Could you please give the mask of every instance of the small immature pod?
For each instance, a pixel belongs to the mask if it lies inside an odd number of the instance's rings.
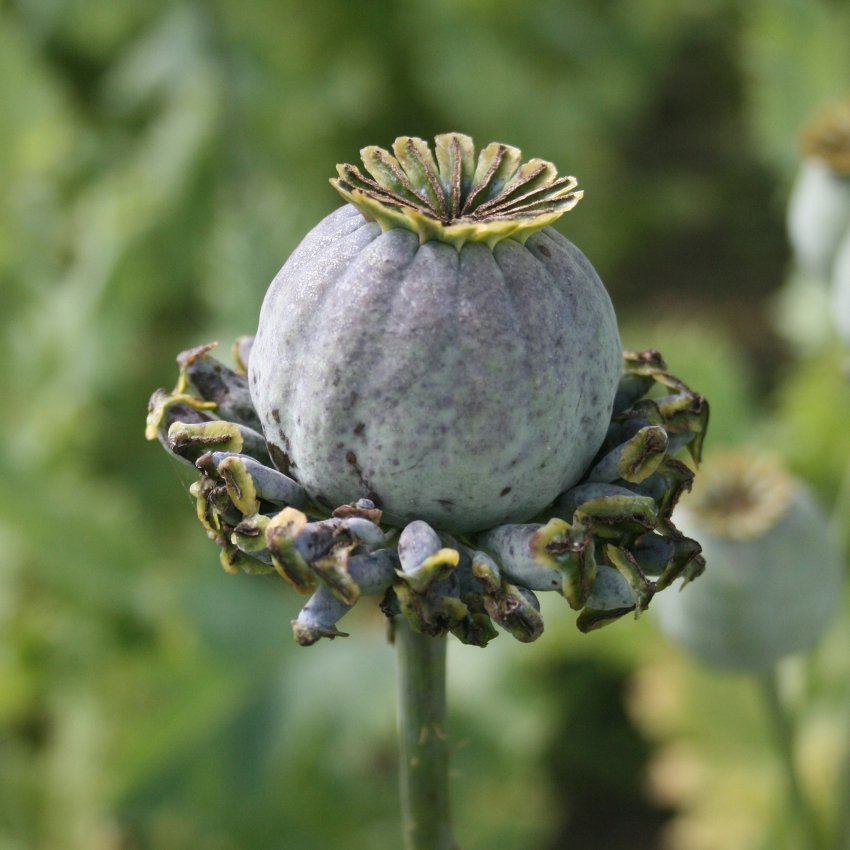
[[[555,516],[574,520],[579,516],[586,517],[590,522],[593,532],[600,538],[636,537],[654,529],[658,523],[659,511],[655,501],[651,497],[637,495],[630,490],[613,484],[587,483],[568,490],[555,502],[551,511]]]
[[[456,550],[444,547],[437,533],[425,521],[414,521],[406,526],[399,537],[398,550],[401,567],[399,575],[415,593],[425,593],[433,583],[446,579],[459,563],[459,554]]]
[[[174,423],[198,424],[213,421],[215,417],[209,411],[212,405],[200,404],[194,399],[183,396],[176,396],[161,389],[154,392],[149,401],[145,435],[148,440],[157,439],[170,455],[185,463],[191,464],[192,460],[175,452],[168,438],[169,430]]]
[[[586,478],[587,482],[613,482],[619,479],[632,483],[640,483],[655,472],[665,456],[668,446],[667,431],[660,425],[649,425],[640,429],[633,437],[609,452],[591,469]]]
[[[664,536],[654,533],[647,534],[635,541],[631,553],[645,575],[656,578],[655,584],[657,592],[663,590],[678,578],[685,577],[687,582],[703,572],[704,562],[701,556],[701,547],[699,543],[677,532],[674,536]]]
[[[248,370],[251,352],[253,347],[254,339],[254,335],[242,335],[236,339],[232,347],[232,356],[238,372],[242,374],[247,374]]]
[[[484,588],[485,593],[492,594],[499,590],[502,583],[499,565],[491,556],[484,552],[477,550],[472,553],[471,562],[471,572],[473,576]]]
[[[309,523],[305,514],[288,506],[272,519],[266,531],[266,536],[273,563],[284,578],[298,588],[309,592],[314,586],[314,574],[318,576],[339,599],[349,605],[353,605],[360,593],[360,588],[350,575],[349,562],[351,553],[361,549],[367,551],[383,545],[386,539],[380,528],[369,520],[354,515],[345,519],[335,518]]]
[[[234,492],[252,494],[254,498],[282,505],[301,508],[306,504],[307,496],[301,485],[282,473],[261,463],[250,456],[223,452],[212,452],[212,461],[217,471],[228,483],[228,490],[235,504],[247,515],[257,512],[249,510],[251,504],[240,505],[234,497]],[[239,496],[248,500],[251,496]]]
[[[591,519],[585,515],[577,513],[572,524],[558,518],[553,518],[532,537],[530,545],[536,561],[556,567],[562,574],[562,586],[561,591],[572,609],[578,610],[585,604],[595,580],[597,564],[595,550],[596,548]]]
[[[694,478],[694,472],[682,462],[668,456],[666,456],[654,474],[633,487],[635,494],[652,498],[658,506],[659,514],[659,527],[669,527],[669,522],[672,512],[683,493],[690,491]]]
[[[299,644],[305,646],[313,644],[322,637],[332,638],[347,635],[336,628],[336,624],[354,606],[340,599],[326,584],[320,584],[292,624],[294,637]],[[374,552],[351,556],[348,561],[348,570],[352,580],[357,584],[360,594],[369,595],[383,593],[392,584],[398,565],[398,559],[396,553],[388,548]]]
[[[655,400],[664,420],[664,426],[669,438],[669,453],[674,454],[686,446],[693,460],[698,463],[701,458],[703,444],[708,423],[709,406],[703,397],[692,393],[677,393]]]
[[[170,427],[168,433],[168,441],[171,451],[194,462],[204,454],[216,451],[247,454],[266,465],[272,466],[265,441],[262,435],[244,426],[222,420],[212,420],[207,422],[195,423],[174,422]]]
[[[265,530],[266,544],[271,555],[274,567],[285,580],[301,593],[309,593],[315,591],[316,579],[308,563],[296,547],[296,540],[308,523],[306,515],[294,508],[286,507],[271,519]]]
[[[336,624],[352,607],[337,599],[326,585],[320,584],[303,608],[296,619],[292,621],[293,636],[298,644],[302,646],[312,645],[322,638],[345,637],[349,634],[336,629]]]
[[[627,581],[617,569],[606,565],[601,565],[598,570],[592,593],[577,619],[577,626],[584,633],[601,627],[635,609],[635,600],[634,595]]]
[[[234,371],[209,354],[216,344],[207,344],[182,353],[177,358],[178,365],[185,376],[187,387],[203,400],[214,403],[217,417],[244,425],[258,432],[262,432],[262,426],[251,401],[247,377],[244,373]]]
[[[625,411],[637,402],[651,389],[655,382],[655,375],[666,369],[666,364],[660,353],[653,349],[639,351],[627,350],[623,352],[624,360],[624,370],[619,383],[613,407],[615,416]]]
[[[231,541],[240,551],[269,566],[268,572],[273,572],[272,557],[266,542],[266,531],[270,521],[269,517],[258,514],[244,519],[235,527],[231,536]]]
[[[226,529],[233,527],[241,521],[242,515],[230,500],[223,482],[219,479],[215,479],[205,475],[190,486],[189,491],[196,501],[196,514],[198,519],[211,539],[223,546],[226,541]]]
[[[646,610],[656,591],[655,584],[647,578],[633,554],[627,549],[609,545],[605,545],[605,552],[609,561],[618,571],[628,584],[634,596],[636,616],[638,616]]]
[[[384,545],[385,536],[382,530],[370,520],[354,515],[345,519],[333,518],[321,523],[311,523],[305,529],[295,546],[308,537],[312,528],[320,529],[315,537],[300,550],[314,571],[340,600],[351,606],[356,602],[361,590],[349,571],[351,553],[359,550],[368,551]],[[316,547],[315,552],[324,551],[308,559],[307,550],[312,543]]]
[[[539,611],[539,601],[533,592],[526,588],[504,583],[501,594],[491,597],[485,597],[485,608],[494,621],[508,632],[517,640],[524,643],[534,642],[543,632],[544,628],[543,619]]]
[[[539,612],[539,602],[532,591],[524,587],[519,587],[501,579],[498,564],[485,552],[475,551],[472,556],[472,573],[483,587],[483,601],[486,612],[496,623],[521,642],[532,642],[542,634],[544,626],[542,617]]]
[[[634,497],[634,491],[623,486],[609,483],[592,482],[592,483],[581,484],[566,491],[557,498],[548,512],[567,521],[572,520],[577,509],[589,502],[600,501],[604,499],[625,498]]]
[[[232,574],[243,572],[249,575],[261,575],[273,572],[272,568],[242,551],[235,545],[229,543],[222,546],[219,556],[220,563],[225,572]]]
[[[442,546],[442,542],[434,530],[424,521],[414,521],[406,526],[400,535],[397,548],[401,567],[398,571],[395,591],[401,611],[414,629],[424,634],[439,635],[460,627],[470,616],[469,610],[460,598],[460,582],[455,570],[461,557],[457,550]]]
[[[530,589],[562,592],[564,576],[556,563],[549,558],[539,558],[532,544],[544,527],[540,524],[509,524],[498,526],[482,535],[479,539],[480,546],[492,555],[494,560],[500,565],[502,577],[513,583]]]

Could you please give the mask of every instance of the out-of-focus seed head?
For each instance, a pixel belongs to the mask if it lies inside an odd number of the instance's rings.
[[[842,558],[821,511],[802,483],[794,479],[776,459],[750,454],[733,454],[710,459],[696,492],[684,499],[674,516],[683,533],[700,538],[707,567],[705,577],[679,594],[663,594],[654,605],[662,630],[706,663],[743,670],[765,671],[786,655],[810,648],[826,628],[839,600],[843,571]]]

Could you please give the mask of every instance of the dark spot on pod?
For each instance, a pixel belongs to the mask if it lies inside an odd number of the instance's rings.
[[[294,477],[293,472],[295,465],[290,458],[286,451],[273,443],[267,441],[267,445],[270,457],[276,468],[284,474]]]
[[[350,450],[345,453],[345,460],[351,467],[358,480],[361,487],[367,497],[373,501],[376,506],[380,506],[382,501],[380,496],[367,479],[354,451]]]
[[[444,508],[449,509],[453,508],[455,505],[454,501],[450,499],[436,499],[437,503],[444,507]]]
[[[503,497],[507,495],[511,492],[512,488],[510,486],[506,486],[500,493],[500,497]]]
[[[354,434],[359,435],[363,433],[365,429],[365,423],[361,422],[354,427],[353,432]]]
[[[279,424],[281,420],[280,410],[277,407],[271,410],[271,415],[275,422]]]
[[[540,253],[547,257],[551,257],[551,253],[548,248],[543,245],[540,245],[539,248]]]

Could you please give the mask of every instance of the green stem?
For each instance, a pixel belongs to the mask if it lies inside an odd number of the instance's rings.
[[[846,520],[850,513],[850,459],[848,459],[839,487],[832,510],[830,521],[830,529],[842,552],[846,554],[850,545],[850,523]]]
[[[413,631],[403,616],[395,619],[395,640],[398,662],[398,724],[399,730],[401,807],[405,850],[453,850],[449,809],[448,778],[448,743],[445,730],[446,690],[446,637],[429,637]]]
[[[835,850],[850,850],[850,746],[846,743],[847,749],[841,767],[838,784],[838,793],[837,820],[834,845]],[[832,511],[830,526],[842,553],[847,557],[850,553],[850,523],[846,520],[850,512],[850,459],[848,459]]]
[[[813,811],[802,785],[796,763],[795,747],[796,737],[794,724],[779,692],[776,670],[762,677],[761,682],[763,698],[769,719],[773,728],[774,737],[784,770],[788,796],[789,812],[797,827],[802,846],[814,850],[822,846],[821,837]]]
[[[833,844],[835,850],[850,850],[850,750],[845,755],[838,782],[838,797],[836,810],[837,814],[837,821],[835,833],[835,840]],[[844,742],[846,747],[848,742]]]

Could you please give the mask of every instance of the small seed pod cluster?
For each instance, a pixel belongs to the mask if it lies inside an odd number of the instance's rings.
[[[178,355],[179,378],[173,391],[156,390],[149,403],[146,437],[159,440],[169,454],[198,471],[200,477],[190,488],[203,529],[221,548],[220,559],[225,572],[278,576],[308,598],[293,625],[294,638],[303,645],[343,635],[337,624],[362,596],[379,596],[381,608],[389,617],[404,615],[416,631],[435,636],[450,632],[465,643],[483,646],[502,629],[524,642],[534,641],[544,630],[537,593],[555,591],[577,612],[580,631],[596,629],[630,612],[641,615],[655,595],[679,577],[688,582],[705,569],[700,545],[677,530],[671,515],[681,494],[691,489],[693,466],[699,463],[708,417],[708,403],[669,372],[657,351],[624,352],[622,373],[605,439],[580,479],[534,517],[474,532],[447,532],[418,518],[399,526],[385,522],[379,505],[365,496],[331,510],[313,500],[294,474],[275,467],[251,398],[247,377],[253,339],[241,338],[234,347],[234,369],[211,356],[214,345],[204,345]]]

